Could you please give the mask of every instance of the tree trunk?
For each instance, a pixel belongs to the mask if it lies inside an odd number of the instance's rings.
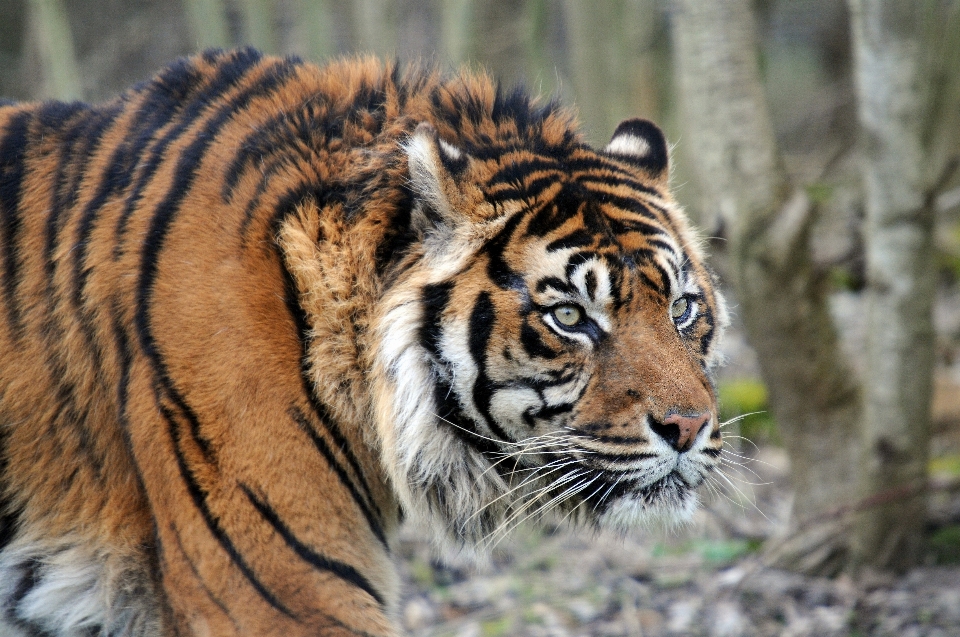
[[[533,34],[532,13],[529,9],[527,0],[502,0],[498,2],[481,1],[472,3],[473,27],[471,47],[471,58],[479,62],[499,80],[505,88],[528,83],[530,79],[528,54],[530,40]]]
[[[657,118],[659,101],[655,74],[657,70],[653,45],[658,17],[654,0],[612,0],[596,3],[588,3],[581,0],[565,0],[563,6],[565,14],[575,100],[579,108],[590,141],[601,146],[606,143],[619,122],[626,118],[640,116]]]
[[[845,566],[849,550],[834,512],[854,498],[859,402],[858,386],[840,356],[836,336],[827,305],[825,282],[812,265],[807,238],[816,209],[803,193],[789,183],[783,171],[760,79],[753,21],[748,0],[701,1],[675,0],[672,25],[677,76],[687,135],[682,142],[695,148],[690,155],[703,197],[703,210],[715,211],[728,236],[730,268],[741,317],[759,359],[762,376],[769,389],[771,408],[780,427],[791,462],[791,479],[795,497],[789,542],[781,543],[773,557],[781,565],[807,572],[832,573]]]
[[[601,146],[608,141],[618,122],[630,114],[628,103],[630,92],[630,80],[625,57],[624,0],[608,0],[604,2],[589,3],[578,0],[565,0],[564,7],[566,16],[573,82],[578,106],[590,141]]]
[[[339,50],[337,37],[340,25],[336,23],[330,4],[330,0],[299,0],[291,5],[295,8],[284,17],[292,22],[290,44],[285,47],[287,53],[298,52],[315,62],[322,63],[336,54]]]
[[[924,3],[911,0],[850,0],[853,31],[866,204],[867,328],[867,358],[861,433],[860,496],[875,505],[863,508],[857,516],[854,537],[856,563],[900,572],[918,563],[922,553],[931,401],[934,334],[931,312],[936,284],[933,254],[933,207],[924,192],[925,155],[922,139],[927,92],[924,87],[922,14]]]
[[[42,91],[37,97],[65,100],[76,100],[82,97],[81,77],[75,55],[73,38],[64,4],[59,0],[29,0],[30,22],[36,42],[36,49],[39,54],[43,76]]]
[[[240,4],[245,42],[265,53],[274,54],[278,52],[273,7],[274,3],[270,0],[242,0]]]
[[[198,48],[219,47],[226,47],[230,45],[230,36],[226,16],[226,11],[223,0],[185,0],[185,4],[190,30],[194,45]]]
[[[329,0],[329,7],[333,20],[337,25],[337,52],[353,54],[374,54],[387,59],[396,55],[396,40],[395,17],[397,0]]]
[[[471,35],[470,26],[472,22],[473,8],[473,0],[447,0],[441,4],[441,31],[440,35],[441,55],[441,63],[455,67],[463,64],[466,60]]]

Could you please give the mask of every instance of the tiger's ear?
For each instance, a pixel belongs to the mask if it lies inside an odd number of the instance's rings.
[[[616,129],[611,140],[605,148],[604,152],[643,170],[659,181],[665,181],[668,176],[669,159],[666,140],[661,130],[652,122],[642,119],[628,119],[620,123]]]
[[[421,228],[442,226],[451,229],[470,221],[476,221],[479,190],[470,178],[470,157],[464,152],[441,139],[437,131],[431,124],[425,122],[418,125],[413,134],[404,145],[407,156],[412,189],[419,200],[415,206],[413,223]]]

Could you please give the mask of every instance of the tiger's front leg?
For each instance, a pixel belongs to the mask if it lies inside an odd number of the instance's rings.
[[[254,281],[241,293],[246,301],[209,317],[210,308],[179,303],[158,286],[148,323],[139,335],[139,355],[131,357],[129,392],[121,412],[155,522],[162,584],[171,612],[175,635],[393,635],[397,632],[389,619],[399,588],[387,537],[396,524],[397,508],[381,475],[377,457],[363,442],[356,423],[339,422],[330,408],[314,400],[301,366],[303,342],[276,286]],[[273,327],[263,330],[251,316]],[[165,312],[175,313],[176,320],[163,320]]]
[[[138,460],[154,516],[163,589],[172,614],[175,635],[391,635],[396,633],[387,617],[397,591],[379,512],[357,504],[364,501],[359,482],[343,452],[324,440],[323,424],[309,410],[309,404],[291,405],[286,418],[292,426],[282,435],[265,434],[260,444],[241,453],[228,451],[239,439],[207,440],[191,428],[192,414],[167,395],[161,401],[160,416],[135,427],[135,446],[142,451]],[[311,462],[311,454],[330,454],[328,463]]]

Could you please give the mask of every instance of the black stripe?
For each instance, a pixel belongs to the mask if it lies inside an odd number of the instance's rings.
[[[276,162],[268,166],[263,163],[264,158],[274,156],[277,149],[281,149],[286,153],[295,154],[307,162],[317,161],[315,150],[332,140],[342,137],[346,118],[325,109],[322,118],[319,112],[324,95],[316,95],[295,106],[286,108],[272,117],[258,124],[257,129],[243,139],[235,156],[225,170],[221,196],[224,201],[229,203],[244,171],[256,166],[258,173],[264,176],[271,174],[280,167]],[[289,155],[281,156],[281,162],[290,159]]]
[[[500,449],[497,445],[476,431],[476,425],[473,420],[464,415],[456,394],[448,382],[436,375],[434,381],[434,400],[439,426],[447,426],[465,445],[478,451],[487,458],[499,458]]]
[[[379,536],[389,554],[389,549],[382,531],[383,525],[381,521],[384,516],[377,505],[359,462],[351,450],[353,446],[345,439],[339,424],[327,407],[317,399],[310,378],[309,370],[305,367],[309,351],[309,329],[306,311],[299,305],[295,282],[281,260],[281,269],[283,273],[285,286],[285,304],[294,322],[301,348],[300,365],[301,388],[315,415],[349,464],[356,480],[357,493],[362,492],[366,503],[365,514],[369,514],[372,529],[380,529]]]
[[[704,321],[708,327],[699,340],[700,352],[703,355],[709,351],[715,331],[715,323],[713,313],[709,306],[702,300],[699,302],[703,305],[703,309],[698,319]]]
[[[605,202],[619,208],[653,220],[665,226],[675,236],[681,236],[672,218],[672,214],[664,208],[648,200],[642,202],[638,200],[617,196],[610,193],[602,193]]]
[[[585,274],[585,285],[588,298],[592,301],[596,301],[596,294],[598,283],[595,271],[592,269]]]
[[[555,231],[568,220],[576,216],[580,211],[584,203],[583,193],[578,187],[566,184],[549,204],[544,205],[531,217],[526,229],[527,236],[543,237]],[[591,228],[598,235],[601,228]]]
[[[665,298],[672,298],[672,291],[673,285],[670,277],[666,270],[655,260],[650,260],[645,263],[645,265],[653,268],[657,271],[662,283],[661,292]]]
[[[577,229],[565,236],[550,242],[545,248],[546,252],[553,252],[561,250],[590,246],[596,241],[596,235],[582,228]]]
[[[214,516],[206,502],[207,495],[199,485],[195,476],[188,466],[182,450],[179,428],[173,413],[161,403],[157,405],[168,424],[168,430],[173,443],[173,449],[180,475],[194,504],[200,513],[207,527],[233,563],[263,599],[274,608],[283,614],[296,620],[296,615],[283,604],[258,578],[221,525],[219,519]]]
[[[548,276],[538,281],[535,287],[536,293],[543,293],[547,288],[551,288],[561,293],[571,294],[575,292],[574,287],[566,281],[556,276]]]
[[[328,572],[343,580],[368,593],[381,607],[385,605],[385,601],[383,597],[373,586],[357,569],[350,565],[330,558],[318,553],[298,539],[292,531],[280,518],[276,511],[265,501],[258,498],[245,484],[239,484],[240,488],[265,520],[270,524],[288,546],[302,559],[318,570]]]
[[[501,184],[522,184],[525,178],[536,172],[550,172],[556,175],[561,173],[561,165],[554,159],[550,157],[535,156],[531,158],[525,158],[519,161],[512,159],[503,158],[505,165],[490,177],[486,182],[488,188]]]
[[[549,420],[559,415],[572,412],[575,405],[575,403],[562,403],[557,405],[544,405],[536,411],[529,414],[530,419],[538,419]]]
[[[678,256],[673,246],[669,243],[661,239],[653,238],[647,240],[650,245],[655,247],[668,254],[675,263],[678,261]]]
[[[469,346],[470,352],[477,369],[477,377],[474,382],[472,394],[473,400],[477,409],[484,418],[487,426],[493,434],[503,440],[512,440],[491,415],[490,410],[493,394],[501,388],[490,379],[486,372],[487,362],[487,351],[495,320],[495,309],[489,293],[485,291],[480,293],[474,305],[469,322]]]
[[[182,541],[182,539],[175,525],[171,522],[170,527],[170,532],[174,535],[174,539],[177,547],[201,588],[211,600],[231,622],[238,633],[241,632],[241,628],[231,614],[225,603],[209,589],[194,562],[187,553]]]
[[[652,279],[650,277],[647,273],[642,271],[638,271],[638,275],[642,282],[648,287],[656,292],[661,296],[665,298],[668,298],[665,293],[663,287]]]
[[[128,190],[145,151],[159,130],[168,124],[184,106],[183,101],[201,79],[199,72],[185,60],[180,60],[147,85],[132,121],[127,128],[126,133],[111,155],[99,178],[97,190],[84,208],[77,229],[73,254],[74,262],[74,302],[77,308],[81,307],[89,271],[86,267],[86,261],[89,239],[98,215],[108,200]],[[119,256],[119,246],[114,246],[115,258]],[[104,131],[98,130],[98,136]]]
[[[9,621],[26,633],[30,637],[54,637],[53,634],[34,622],[26,620],[19,616],[17,607],[37,584],[39,580],[37,572],[42,565],[40,558],[29,558],[26,563],[20,566],[25,569],[23,575],[13,595],[10,599],[6,614]]]
[[[660,190],[638,181],[634,172],[624,169],[620,163],[602,156],[593,154],[594,155],[570,159],[564,163],[568,170],[573,173],[575,178],[578,182],[586,184],[593,183],[604,185],[627,185],[632,189],[646,194],[661,195]]]
[[[146,493],[142,472],[136,457],[130,431],[130,424],[127,412],[129,393],[130,372],[133,362],[134,354],[132,350],[130,340],[121,319],[122,304],[115,296],[111,303],[111,321],[117,360],[118,376],[116,389],[117,403],[117,416],[120,432],[130,456],[138,484],[142,492]]]
[[[440,346],[440,340],[442,336],[442,314],[448,305],[454,284],[451,280],[445,283],[425,285],[421,292],[421,303],[423,307],[423,317],[419,333],[420,343],[431,355],[437,362],[443,359]]]
[[[327,461],[330,467],[334,469],[342,485],[350,492],[351,496],[367,520],[369,527],[388,553],[389,549],[388,543],[381,524],[371,509],[367,500],[362,496],[342,465],[338,461],[331,448],[315,430],[311,425],[305,414],[293,405],[288,413],[291,417],[308,436],[315,447]],[[343,453],[344,448],[340,447]]]
[[[237,85],[249,71],[257,66],[262,56],[252,49],[241,49],[219,67],[215,76],[203,90],[198,92],[184,108],[176,126],[172,127],[153,147],[140,172],[136,183],[127,198],[124,209],[118,219],[115,230],[118,251],[122,250],[122,241],[130,217],[139,206],[144,190],[151,181],[166,157],[167,150],[171,144],[180,138],[205,112],[219,101],[224,93]],[[250,87],[235,98],[227,105],[226,110],[240,108],[239,100],[249,94]],[[220,61],[217,57],[204,55],[211,62]],[[223,114],[224,110],[222,106],[218,113]],[[182,177],[178,171],[177,176]]]
[[[44,252],[44,260],[48,282],[48,298],[53,306],[54,275],[56,263],[53,257],[57,244],[57,237],[65,222],[64,214],[75,204],[77,194],[76,187],[79,180],[77,176],[87,164],[84,154],[76,152],[77,143],[81,143],[83,147],[87,148],[88,130],[101,112],[91,110],[87,110],[73,122],[62,136],[59,145],[60,154],[53,182],[51,197],[50,212],[47,219]]]
[[[54,254],[60,240],[60,233],[67,222],[68,206],[74,205],[80,196],[80,189],[92,156],[102,142],[102,138],[123,111],[119,102],[100,109],[89,110],[82,119],[82,128],[72,127],[65,138],[61,138],[60,150],[62,154],[59,161],[65,171],[68,164],[72,172],[70,184],[60,184],[67,192],[59,191],[57,184],[52,187],[53,202],[46,220],[44,246],[45,270],[47,278],[46,297],[51,309],[57,306],[59,288],[54,280],[57,263]],[[102,348],[99,344],[97,320],[82,310],[84,305],[75,279],[71,298],[78,311],[77,315],[79,327],[88,348],[94,369],[102,367]],[[45,327],[52,330],[56,318],[51,313],[45,322]],[[75,150],[75,142],[68,139],[76,135],[82,135],[80,148]],[[83,249],[82,245],[75,244],[70,247],[76,251]]]
[[[9,427],[4,425],[0,430],[0,554],[4,548],[12,542],[18,529],[21,517],[23,513],[22,509],[14,507],[9,495],[8,482],[9,461],[8,457]]]
[[[661,193],[655,188],[642,183],[618,171],[617,175],[613,177],[605,175],[586,173],[582,173],[575,175],[576,180],[592,192],[602,196],[608,194],[608,190],[597,188],[597,186],[608,186],[613,187],[622,186],[626,186],[633,190],[649,195],[660,195]]]
[[[164,391],[188,419],[192,435],[207,459],[212,460],[214,456],[210,442],[202,436],[198,418],[175,387],[152,333],[149,315],[154,283],[159,271],[159,258],[167,235],[185,198],[197,176],[197,171],[209,147],[217,138],[218,131],[256,97],[270,93],[289,76],[292,69],[281,62],[273,65],[259,81],[244,89],[216,111],[202,131],[197,132],[192,143],[181,153],[174,172],[174,180],[166,195],[156,207],[144,242],[138,283],[135,321],[142,349],[152,364]],[[229,66],[232,70],[223,80],[237,81],[242,73],[259,60],[259,55],[252,51],[242,50]],[[154,148],[154,158],[159,149]]]
[[[17,298],[20,264],[18,241],[21,224],[20,200],[22,184],[25,174],[24,162],[27,149],[29,127],[33,114],[28,111],[21,111],[9,120],[0,145],[0,246],[4,247],[3,270],[3,292],[8,318],[14,337],[18,339],[23,329],[21,311]]]
[[[559,353],[548,346],[543,340],[539,332],[530,325],[525,319],[520,332],[520,341],[527,355],[532,358],[539,358],[551,360],[557,357]]]
[[[616,235],[620,235],[632,233],[638,233],[648,237],[653,237],[666,235],[666,231],[661,227],[636,219],[627,219],[620,217],[609,217],[608,215],[607,219],[611,229]],[[647,218],[659,222],[655,216],[651,214]]]
[[[524,294],[528,293],[527,287],[522,276],[512,269],[504,257],[508,245],[523,216],[522,212],[518,213],[508,220],[494,238],[487,243],[484,250],[488,256],[487,275],[492,281],[502,289],[512,289]]]
[[[489,189],[485,197],[489,202],[496,205],[506,201],[520,200],[525,203],[536,200],[546,190],[550,187],[558,183],[558,175],[547,175],[522,183],[514,184],[510,186],[497,188],[495,191]]]

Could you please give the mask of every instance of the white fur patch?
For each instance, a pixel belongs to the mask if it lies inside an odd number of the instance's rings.
[[[698,507],[699,499],[695,491],[687,489],[673,495],[658,499],[652,503],[645,502],[642,496],[625,496],[613,502],[599,518],[599,526],[621,533],[628,533],[640,527],[677,527],[689,522]]]
[[[617,136],[611,140],[604,150],[609,153],[624,156],[630,156],[642,158],[648,155],[652,150],[649,144],[645,139],[626,133]]]
[[[118,556],[76,540],[64,539],[27,542],[18,539],[0,554],[0,633],[5,637],[17,637],[40,633],[60,637],[89,637],[93,635],[122,635],[126,637],[159,637],[161,633],[161,616],[157,593],[144,565],[134,558]]]

